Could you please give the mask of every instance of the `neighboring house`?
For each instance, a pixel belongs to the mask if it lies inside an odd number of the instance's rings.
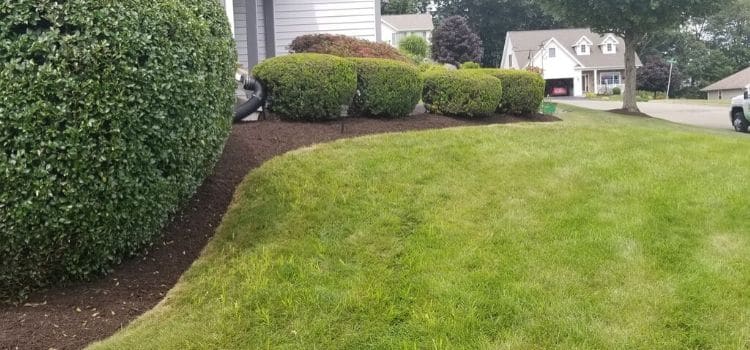
[[[300,35],[322,33],[347,35],[373,41],[380,41],[380,0],[318,0],[314,1],[304,0],[219,0],[226,10],[237,45],[239,63],[245,67],[249,68],[266,58],[288,54],[288,47],[292,40]]]
[[[397,48],[400,41],[407,36],[412,35],[416,35],[426,39],[429,43],[431,42],[432,32],[434,29],[433,18],[431,14],[411,14],[407,15],[385,15],[381,16],[381,30],[382,36],[381,41],[385,42]]]
[[[750,67],[745,69],[726,78],[708,86],[700,91],[707,92],[707,98],[710,100],[727,100],[742,94],[744,93],[744,89],[750,82]]]
[[[556,30],[516,31],[507,32],[501,68],[522,69],[534,67],[541,69],[547,84],[547,95],[583,96],[587,93],[609,93],[614,87],[624,88],[624,55],[625,47],[623,39],[613,34],[597,34],[588,29],[560,29]],[[641,61],[636,56],[636,67],[642,66]]]

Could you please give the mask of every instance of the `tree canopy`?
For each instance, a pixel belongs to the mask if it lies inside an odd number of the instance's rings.
[[[564,23],[543,12],[539,5],[530,0],[435,0],[437,19],[442,19],[456,15],[466,17],[470,26],[481,37],[483,51],[482,64],[488,67],[499,66],[502,58],[506,34],[508,31],[545,29],[567,27]]]
[[[657,56],[676,60],[675,66],[682,72],[684,84],[681,90],[677,91],[680,96],[691,97],[704,97],[699,89],[747,67],[750,63],[750,0],[738,0],[729,4],[713,15],[702,17],[693,17],[686,24],[674,29],[658,32],[649,33],[638,49],[639,53],[643,56]]]
[[[730,0],[661,0],[657,1],[651,0],[537,0],[548,12],[573,25],[589,27],[599,33],[614,33],[624,38],[626,50],[625,55],[625,88],[623,102],[623,109],[632,112],[638,112],[636,101],[636,81],[635,50],[646,38],[649,33],[653,33],[677,27],[694,17],[708,16],[721,10]]]
[[[429,0],[381,0],[381,14],[386,15],[413,14],[418,13],[422,13],[426,12],[427,7],[429,4]]]
[[[481,39],[469,26],[466,18],[461,16],[453,16],[445,19],[440,23],[434,31],[432,39],[432,55],[435,60],[441,63],[448,63],[457,66],[464,62],[476,62],[480,61],[483,53]]]
[[[682,78],[679,68],[670,67],[670,63],[660,56],[648,56],[643,59],[643,66],[637,71],[637,89],[653,92],[666,92],[669,84],[670,95],[673,95],[674,91],[679,90],[681,84]],[[671,85],[670,82],[670,69],[671,71]]]

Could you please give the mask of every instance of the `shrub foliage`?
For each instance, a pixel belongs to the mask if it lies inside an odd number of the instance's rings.
[[[432,42],[432,53],[433,59],[441,63],[448,63],[458,67],[460,63],[469,61],[476,62],[480,62],[483,54],[482,41],[479,36],[471,30],[465,17],[459,16],[453,16],[447,18],[437,26],[433,33]]]
[[[466,70],[440,71],[436,70],[422,74],[424,78],[423,100],[429,112],[466,117],[475,117],[489,115],[498,110],[503,94],[503,88],[501,80],[486,74],[477,74],[472,70]]]
[[[378,58],[397,60],[406,62],[410,62],[410,59],[401,54],[398,50],[385,43],[377,43],[362,39],[343,35],[321,34],[312,34],[310,35],[303,35],[294,39],[290,45],[290,51],[294,53],[309,53],[328,54],[341,57]]]
[[[236,55],[225,13],[216,1],[123,0],[119,1],[81,0],[62,1],[14,0],[0,5],[0,108],[0,300],[19,300],[31,290],[57,282],[86,279],[109,270],[113,265],[144,248],[183,201],[191,195],[212,167],[222,149],[231,125]]]
[[[402,39],[398,44],[399,50],[416,62],[418,63],[423,61],[427,56],[429,52],[429,44],[426,39],[420,36],[414,35],[409,35]]]
[[[253,74],[268,90],[269,108],[286,119],[293,120],[321,120],[338,118],[341,114],[342,105],[349,105],[357,88],[357,76],[354,63],[346,59],[330,55],[307,53],[309,54],[294,54],[267,59],[254,67]]]
[[[470,62],[465,62],[461,64],[460,69],[477,69],[481,68],[481,65],[478,63],[473,62],[469,61]]]
[[[532,71],[504,69],[480,69],[479,72],[491,75],[501,80],[503,85],[503,96],[500,107],[498,111],[502,113],[507,113],[519,115],[527,115],[537,113],[544,97],[545,87],[545,81],[541,75]]]
[[[358,86],[358,91],[355,95],[349,114],[360,114],[379,117],[397,117],[406,116],[414,110],[421,97],[422,83],[418,68],[412,65],[397,61],[378,59],[356,58],[351,60],[356,64]]]

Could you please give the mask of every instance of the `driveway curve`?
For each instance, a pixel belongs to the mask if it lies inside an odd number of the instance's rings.
[[[716,106],[708,106],[684,103],[667,103],[656,101],[640,103],[638,105],[642,112],[656,118],[667,120],[672,122],[714,129],[733,130],[729,117],[729,101],[726,107]],[[617,109],[622,107],[622,101],[603,101],[589,100],[581,98],[556,98],[552,101],[559,103],[597,110],[608,110]]]

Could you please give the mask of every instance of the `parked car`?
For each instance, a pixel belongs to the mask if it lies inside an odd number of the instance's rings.
[[[730,119],[735,130],[744,133],[748,133],[748,129],[750,128],[750,122],[748,121],[750,118],[750,85],[745,86],[744,94],[733,98],[731,101],[731,106]]]
[[[569,95],[568,90],[566,87],[553,87],[551,90],[551,96],[567,96]]]

